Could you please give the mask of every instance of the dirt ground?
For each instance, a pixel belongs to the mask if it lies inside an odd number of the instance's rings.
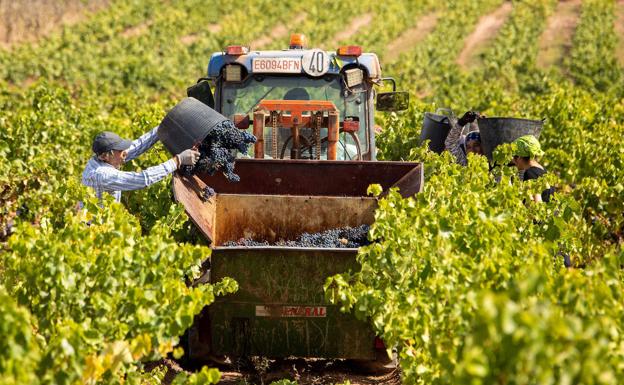
[[[352,385],[401,385],[400,370],[395,370],[381,374],[369,374],[363,369],[352,363],[341,360],[312,360],[300,359],[270,360],[256,358],[241,364],[231,364],[211,367],[217,367],[221,373],[221,385],[248,385],[255,384],[266,385],[282,379],[296,380],[299,385],[312,385],[341,384],[347,381]],[[163,384],[170,384],[178,373],[183,371],[191,372],[199,368],[188,367],[184,368],[174,360],[165,359],[146,364],[146,370],[150,370],[162,365],[168,369]]]
[[[121,36],[127,39],[139,36],[147,32],[152,24],[152,22],[150,21],[145,21],[145,22],[138,24],[138,25],[127,28],[121,33]]]
[[[405,31],[396,39],[389,44],[386,50],[386,54],[384,56],[384,60],[388,62],[396,60],[400,55],[400,54],[413,48],[416,44],[424,39],[434,29],[437,24],[439,15],[436,13],[431,13],[421,17],[418,21],[416,26]]]
[[[512,2],[504,2],[498,9],[480,18],[475,29],[465,40],[464,46],[457,59],[458,66],[466,67],[473,63],[481,50],[482,52],[482,47],[487,47],[488,43],[495,37],[497,33],[504,24],[513,9]]]
[[[350,23],[346,28],[335,35],[331,41],[336,45],[340,42],[346,41],[356,34],[359,29],[371,23],[373,19],[373,14],[369,13],[365,13],[367,14],[360,15],[352,19]]]
[[[67,25],[77,23],[90,13],[108,6],[109,0],[30,0],[26,1],[6,0],[0,0],[0,47],[9,47],[18,43],[32,41],[45,36],[57,29],[62,25]]]
[[[398,370],[383,374],[367,374],[365,370],[345,361],[339,360],[317,360],[289,359],[271,362],[268,366],[262,364],[238,369],[233,371],[231,367],[224,367],[220,368],[222,375],[221,385],[266,384],[283,379],[295,380],[300,385],[342,384],[347,381],[352,385],[369,385],[380,384],[397,385],[401,384],[401,378]]]
[[[284,38],[288,36],[290,32],[289,27],[284,24],[278,24],[270,31],[268,35],[263,36],[253,41],[250,45],[251,49],[258,50],[263,49],[275,40]],[[293,20],[291,25],[298,25],[304,21],[307,15],[304,13],[302,13]]]
[[[572,0],[559,2],[556,9],[553,14],[549,17],[546,28],[540,37],[539,46],[539,53],[537,59],[537,66],[544,68],[560,64],[562,60],[572,47],[574,33],[579,20],[581,8],[581,0]]]
[[[187,46],[194,43],[198,41],[202,38],[201,34],[194,33],[187,35],[183,36],[179,39],[180,43]],[[216,34],[220,32],[222,28],[221,25],[217,24],[208,24],[205,29],[211,34]]]

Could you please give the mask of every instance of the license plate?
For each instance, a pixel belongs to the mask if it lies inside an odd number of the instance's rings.
[[[301,73],[302,69],[302,63],[300,58],[253,58],[252,63],[252,72],[259,73]]]
[[[261,317],[291,318],[299,317],[306,318],[325,318],[327,315],[327,310],[325,306],[256,306],[255,310],[256,316]]]

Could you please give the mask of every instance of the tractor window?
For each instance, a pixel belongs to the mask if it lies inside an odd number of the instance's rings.
[[[253,110],[261,100],[320,100],[333,102],[339,110],[341,123],[348,116],[360,121],[360,129],[357,135],[357,140],[348,134],[341,133],[338,148],[338,159],[345,160],[356,159],[358,141],[362,154],[368,152],[367,119],[367,97],[365,92],[351,94],[345,98],[340,76],[328,76],[316,79],[300,76],[296,77],[255,75],[249,77],[243,83],[224,83],[220,97],[222,114],[231,118],[236,114],[248,115],[252,119]],[[327,135],[327,130],[323,129],[323,135]],[[288,158],[288,150],[284,156]],[[286,130],[280,130],[286,135]],[[265,151],[267,155],[272,151]],[[326,151],[325,145],[322,151]]]

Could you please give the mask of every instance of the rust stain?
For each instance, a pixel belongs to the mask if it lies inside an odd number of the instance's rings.
[[[216,246],[243,238],[249,238],[272,243],[281,240],[294,240],[303,232],[314,233],[333,228],[373,223],[376,199],[365,195],[369,184],[378,183],[385,189],[394,186],[400,187],[401,193],[409,197],[419,191],[423,184],[423,169],[419,163],[399,162],[270,160],[250,159],[237,161],[236,171],[242,177],[239,183],[228,183],[222,175],[185,177],[176,174],[173,179],[173,190],[175,199],[183,204],[189,216],[204,236]],[[201,198],[203,188],[207,185],[213,187],[218,194],[205,202]]]
[[[373,222],[376,203],[375,198],[345,197],[328,197],[273,195],[256,195],[220,194],[217,201],[216,217],[219,223],[214,239],[216,245],[221,245],[229,241],[235,241],[246,237],[271,243],[281,240],[294,240],[303,232],[314,233],[333,228],[348,226],[357,226],[361,224],[369,224]]]

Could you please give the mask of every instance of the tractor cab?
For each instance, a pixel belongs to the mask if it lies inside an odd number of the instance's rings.
[[[215,109],[235,122],[240,129],[250,129],[258,139],[253,152],[253,158],[276,159],[356,160],[375,160],[374,109],[388,111],[407,109],[408,96],[407,92],[389,92],[377,94],[374,85],[381,85],[384,80],[395,81],[390,78],[382,78],[380,64],[375,53],[363,53],[360,46],[342,46],[334,52],[305,48],[305,37],[300,34],[292,34],[289,49],[278,51],[253,51],[243,46],[230,46],[223,52],[213,53],[208,66],[208,76],[189,89],[189,95],[208,103]],[[214,98],[210,92],[210,86],[214,87]]]

